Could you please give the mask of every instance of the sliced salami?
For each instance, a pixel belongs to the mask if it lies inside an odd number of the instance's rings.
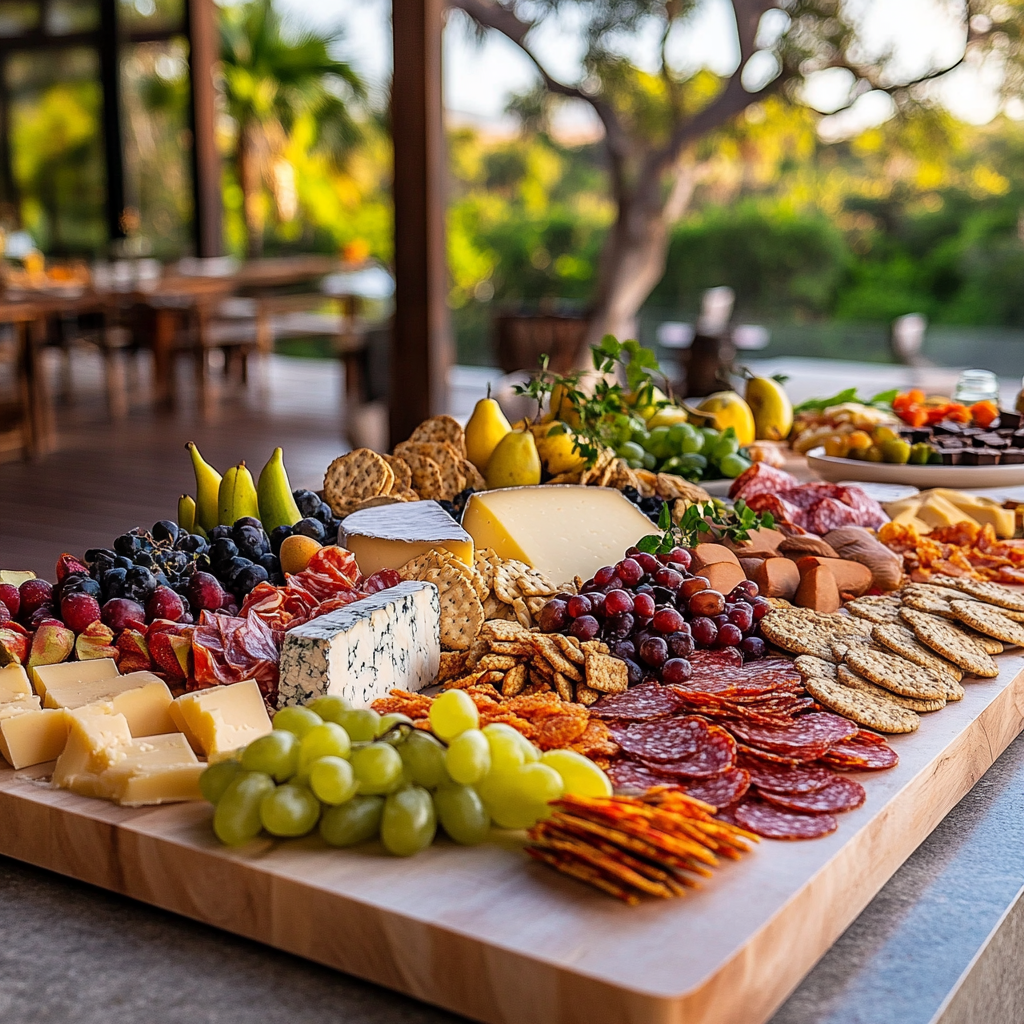
[[[681,788],[677,781],[656,774],[646,767],[636,762],[629,760],[620,760],[611,765],[608,770],[608,774],[616,790],[639,792],[643,793],[649,789],[658,786],[670,786],[676,788]]]
[[[726,647],[718,649],[703,649],[695,650],[689,657],[693,671],[695,677],[702,674],[715,674],[727,666],[739,669],[743,667],[743,658],[736,647]]]
[[[860,525],[860,517],[858,511],[834,497],[826,497],[817,502],[808,510],[805,525],[808,530],[819,535],[824,535],[834,529],[852,525]]]
[[[798,486],[800,482],[794,475],[761,462],[755,463],[734,480],[729,490],[729,497],[733,499],[740,498],[749,501],[750,496],[765,492],[780,492]]]
[[[734,766],[736,757],[736,745],[729,733],[717,726],[707,726],[707,736],[701,740],[698,749],[691,754],[674,758],[670,761],[653,761],[647,758],[641,758],[641,762],[650,769],[672,777],[691,778],[708,778],[719,774]]]
[[[748,746],[738,742],[737,747],[738,753],[747,759],[788,766],[797,766],[804,763],[801,759],[773,753]]]
[[[687,781],[684,785],[686,794],[718,808],[725,807],[736,802],[745,795],[750,785],[750,776],[747,771],[737,768],[731,768],[709,779]]]
[[[618,719],[630,722],[646,721],[674,714],[684,708],[685,704],[672,687],[663,686],[655,682],[648,682],[631,688],[623,693],[605,696],[590,708],[590,716],[604,719]]]
[[[836,818],[829,813],[807,814],[792,811],[755,799],[747,797],[731,810],[731,817],[739,826],[766,838],[781,840],[799,840],[820,838],[835,831],[839,825]]]
[[[739,759],[739,764],[749,772],[752,784],[763,790],[786,794],[803,794],[817,791],[825,788],[838,777],[827,767],[807,766],[786,766],[762,762],[742,754]]]
[[[673,762],[696,753],[707,739],[709,727],[703,719],[695,717],[685,717],[630,724],[626,729],[612,729],[612,734],[625,753],[646,762]]]
[[[887,745],[845,743],[835,745],[823,755],[822,760],[827,764],[840,771],[856,771],[883,770],[895,767],[899,761],[897,752]]]
[[[793,756],[802,756],[804,752],[816,748],[827,748],[856,736],[858,725],[830,712],[819,712],[800,716],[784,726],[753,725],[742,720],[728,726],[741,739],[751,745],[767,750]]]
[[[795,811],[810,813],[841,813],[855,809],[864,803],[866,796],[863,786],[853,780],[836,776],[827,786],[812,792],[798,793],[782,793],[759,789],[759,795],[768,802]]]

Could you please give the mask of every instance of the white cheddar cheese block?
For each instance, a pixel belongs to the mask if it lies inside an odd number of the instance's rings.
[[[41,709],[36,705],[18,702],[0,706],[0,753],[12,768],[18,769],[55,760],[65,747],[68,731],[68,724],[63,710]]]
[[[644,536],[657,532],[651,521],[616,489],[568,485],[543,485],[493,490],[473,494],[467,504],[462,525],[471,535],[477,548],[491,547],[503,559],[519,559],[548,576],[556,585],[570,581],[576,576],[588,581],[600,567],[621,561],[626,550]]]
[[[126,718],[120,714],[109,714],[101,707],[86,707],[61,711],[68,724],[67,742],[55,765],[52,781],[55,786],[72,789],[84,795],[101,795],[96,779],[105,770],[124,757],[124,748],[133,741]]]
[[[111,709],[111,713],[122,713],[127,720],[133,737],[146,737],[176,732],[177,728],[169,714],[173,697],[165,682],[149,671],[139,671],[121,676],[120,680],[133,685],[119,693],[106,703]]]
[[[280,660],[279,705],[300,704],[327,694],[342,696],[357,707],[363,707],[395,688],[415,692],[437,680],[440,655],[440,602],[435,585],[411,580],[358,601],[286,632]]]
[[[382,569],[397,569],[414,557],[435,548],[445,548],[468,565],[473,565],[474,553],[473,538],[434,501],[415,501],[374,507],[355,512],[343,519],[337,542],[352,552],[362,573],[367,576]]]
[[[259,687],[254,680],[246,680],[235,684],[216,686],[184,694],[171,702],[170,713],[173,721],[196,751],[206,756],[211,763],[228,757],[236,750],[271,731],[272,725]]]
[[[26,670],[19,664],[11,664],[0,668],[0,704],[18,700],[23,697],[31,696],[33,692]]]
[[[84,687],[90,684],[112,679],[120,676],[114,659],[105,658],[61,663],[52,665],[38,666],[30,670],[31,679],[37,693],[45,698],[51,685],[57,687],[80,685]],[[107,699],[99,694],[81,702],[86,704],[89,700]],[[48,707],[56,707],[54,703]]]
[[[198,786],[199,778],[206,766],[199,762],[185,736],[180,732],[133,740],[124,750],[124,756],[99,775],[96,785],[104,797],[126,806],[138,806],[203,799]]]

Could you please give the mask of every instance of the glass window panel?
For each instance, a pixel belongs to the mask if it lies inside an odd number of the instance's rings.
[[[39,3],[32,0],[0,0],[0,37],[16,37],[39,27],[40,13]]]
[[[184,0],[119,0],[119,18],[122,25],[129,31],[142,29],[151,30],[182,30],[184,26]]]
[[[47,51],[43,61],[38,52],[14,53],[8,58],[6,81],[10,106],[10,137],[13,168],[23,226],[32,234],[37,244],[45,253],[93,255],[106,248],[105,195],[105,171],[102,147],[101,118],[102,99],[97,54],[90,48]]]
[[[55,35],[63,35],[73,33],[90,31],[98,28],[100,24],[100,14],[98,0],[48,0],[46,32]]]
[[[137,213],[139,247],[162,259],[174,259],[190,251],[192,247],[191,225],[193,206],[191,171],[192,136],[190,131],[187,44],[183,38],[125,47],[121,65],[126,204]]]

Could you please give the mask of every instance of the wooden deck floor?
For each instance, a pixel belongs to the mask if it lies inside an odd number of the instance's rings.
[[[334,457],[348,449],[342,437],[339,407],[340,380],[337,364],[275,358],[271,367],[268,398],[261,401],[255,389],[225,391],[215,413],[202,422],[188,401],[174,414],[155,414],[140,389],[137,406],[125,421],[112,425],[105,414],[96,366],[83,357],[75,364],[75,403],[71,408],[58,406],[59,450],[35,462],[10,462],[0,465],[0,567],[29,569],[52,579],[56,558],[64,551],[80,554],[88,547],[109,545],[117,534],[138,525],[149,527],[158,519],[175,517],[178,495],[196,490],[185,443],[194,439],[209,462],[222,469],[244,459],[256,475],[276,445],[282,445],[293,486],[321,487],[324,469]]]

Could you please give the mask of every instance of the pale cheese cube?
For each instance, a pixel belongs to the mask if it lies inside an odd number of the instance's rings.
[[[255,680],[246,680],[239,683],[213,687],[184,694],[173,701],[170,710],[172,719],[196,750],[206,756],[211,763],[226,758],[255,739],[270,732],[272,727],[261,692]]]
[[[133,682],[134,686],[117,694],[108,702],[113,713],[122,713],[127,720],[133,737],[144,737],[177,732],[177,728],[169,715],[173,697],[165,682],[151,672],[140,671],[123,675],[121,680]]]
[[[363,707],[395,688],[416,692],[437,679],[440,654],[440,602],[435,585],[411,580],[358,601],[286,632],[280,660],[279,705],[303,704],[325,694],[342,696],[357,707]]]
[[[68,724],[68,740],[55,766],[52,781],[55,786],[72,789],[85,795],[103,795],[96,781],[99,774],[125,756],[125,748],[133,741],[126,718],[120,714],[109,714],[103,708],[86,707],[62,711]]]
[[[63,710],[40,709],[37,703],[14,702],[0,707],[0,753],[12,768],[19,769],[54,760],[61,754],[66,742],[68,731],[68,724]]]
[[[170,733],[141,739],[134,739],[125,750],[125,756],[100,774],[98,782],[107,798],[126,806],[137,806],[202,799],[197,780],[206,767],[198,761],[185,736],[181,733]]]
[[[337,542],[352,552],[362,573],[368,576],[382,569],[397,569],[413,558],[434,549],[448,550],[467,565],[473,565],[474,555],[473,538],[434,501],[415,501],[374,507],[355,512],[343,519]]]
[[[122,694],[154,682],[160,682],[159,678],[147,670],[123,675],[117,675],[82,681],[51,681],[48,685],[43,702],[45,707],[61,707],[70,710],[92,704],[112,701]]]
[[[31,679],[37,693],[45,698],[50,687],[85,686],[89,684],[112,679],[119,676],[117,666],[113,659],[106,658],[38,666],[30,670]],[[81,702],[86,704],[89,700],[103,699],[99,694]],[[48,704],[50,708],[57,704]]]
[[[21,664],[9,664],[0,669],[0,704],[7,703],[25,697],[31,696],[33,692],[27,672]]]
[[[470,533],[477,548],[491,547],[503,559],[521,560],[546,575],[556,585],[570,581],[576,576],[588,581],[603,565],[612,565],[623,558],[626,550],[643,537],[657,532],[655,526],[638,508],[615,489],[572,485],[544,485],[501,489],[475,493],[469,498],[463,518],[463,526]]]

